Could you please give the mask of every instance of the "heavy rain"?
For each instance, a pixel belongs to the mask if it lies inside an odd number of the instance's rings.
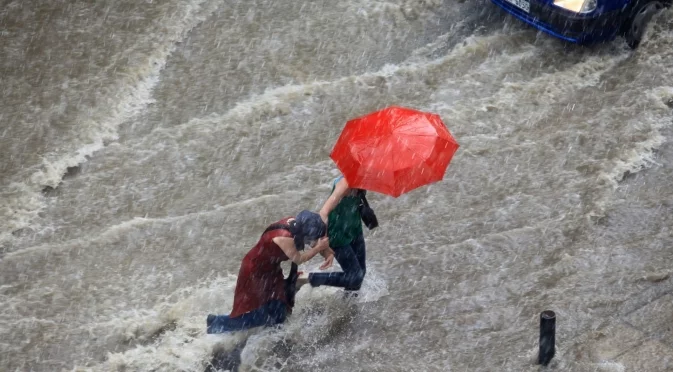
[[[0,11],[0,371],[517,371],[669,371],[673,369],[673,334],[669,323],[673,307],[673,145],[673,10],[664,10],[653,18],[638,49],[630,49],[623,38],[588,46],[569,43],[531,28],[488,0],[294,1],[285,0],[6,1]],[[295,309],[283,325],[227,334],[206,334],[206,315],[231,312],[240,262],[269,224],[305,209],[318,211],[340,172],[328,155],[347,121],[394,104],[438,114],[461,145],[442,180],[395,197],[372,192],[367,195],[381,226],[365,230],[368,269],[358,297],[346,299],[339,288],[304,286],[297,293]],[[548,367],[537,365],[540,313],[547,309],[556,313],[556,353]],[[316,257],[300,268],[317,272],[323,259]]]

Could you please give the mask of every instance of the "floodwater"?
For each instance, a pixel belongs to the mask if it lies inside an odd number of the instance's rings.
[[[587,48],[567,44],[523,26],[487,1],[299,1],[295,0],[37,1],[15,0],[0,8],[0,99],[0,369],[8,371],[205,371],[218,352],[241,351],[236,368],[245,371],[534,371],[539,312],[550,308],[558,314],[556,370],[596,371],[603,367],[564,351],[568,345],[619,312],[626,300],[660,284],[650,278],[672,270],[673,172],[673,131],[673,12],[657,17],[639,51],[628,50],[623,40]],[[302,287],[291,319],[282,327],[226,336],[205,335],[205,315],[230,311],[239,262],[268,224],[305,208],[317,209],[328,195],[331,181],[338,173],[328,155],[346,120],[395,104],[438,113],[461,145],[443,181],[396,198],[371,194],[381,227],[366,232],[368,272],[360,298],[344,301],[338,289]],[[313,259],[304,269],[316,269],[321,260]]]

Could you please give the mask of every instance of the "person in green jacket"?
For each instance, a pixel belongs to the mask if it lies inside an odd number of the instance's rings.
[[[345,178],[341,176],[334,180],[331,194],[321,209],[319,213],[323,220],[327,225],[327,234],[330,247],[335,254],[326,257],[326,262],[322,265],[321,269],[331,266],[334,257],[342,268],[344,272],[316,273],[309,273],[305,280],[313,287],[324,285],[344,288],[347,291],[356,291],[360,289],[366,272],[366,262],[365,243],[361,216],[358,208],[361,202],[357,189],[350,188]]]

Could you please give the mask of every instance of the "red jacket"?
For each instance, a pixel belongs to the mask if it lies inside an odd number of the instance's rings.
[[[233,308],[230,317],[237,317],[260,307],[272,300],[280,300],[289,306],[285,292],[285,281],[280,263],[289,259],[278,245],[272,241],[274,237],[293,237],[291,233],[284,229],[276,229],[263,234],[258,242],[246,255],[243,260],[240,268],[235,292]],[[275,224],[287,224],[287,220],[292,217],[286,217]]]

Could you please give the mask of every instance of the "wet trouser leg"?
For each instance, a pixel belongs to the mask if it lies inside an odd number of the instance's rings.
[[[243,330],[261,326],[270,326],[284,322],[286,317],[286,304],[278,300],[273,300],[259,308],[231,319],[228,315],[209,315],[207,319],[207,334],[230,332]]]
[[[335,257],[342,268],[344,272],[318,273],[313,273],[309,274],[309,283],[314,287],[322,285],[341,287],[347,290],[359,290],[363,281],[366,271],[366,257],[364,236],[361,234],[349,244],[345,246],[334,248]]]

